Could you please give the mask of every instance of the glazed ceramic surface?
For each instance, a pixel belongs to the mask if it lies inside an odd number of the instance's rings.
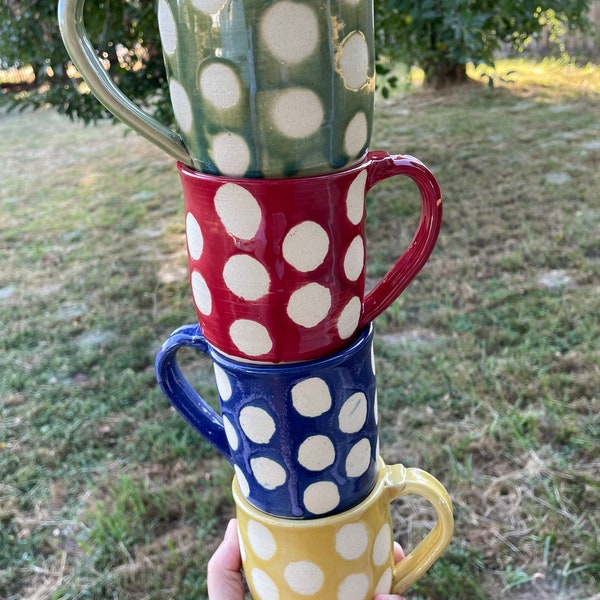
[[[376,486],[368,497],[353,508],[330,517],[301,521],[273,517],[257,510],[248,503],[241,492],[239,482],[234,479],[233,494],[237,511],[239,537],[245,575],[254,600],[371,600],[376,593],[402,593],[428,569],[449,544],[453,530],[453,521],[451,500],[442,485],[430,475],[417,469],[406,469],[400,465],[388,466],[382,465]],[[394,566],[393,551],[393,537],[390,504],[395,498],[413,493],[423,497],[435,507],[437,518],[435,526],[404,560]]]
[[[350,346],[324,359],[293,364],[267,366],[235,361],[221,354],[209,345],[197,325],[187,325],[173,333],[158,353],[156,363],[158,381],[166,396],[183,417],[233,464],[242,494],[251,504],[268,513],[290,518],[310,518],[342,511],[362,500],[368,495],[376,481],[378,444],[375,364],[372,345],[373,327],[368,326]],[[177,351],[182,347],[190,347],[212,358],[222,414],[217,414],[189,384],[182,375],[177,362]]]
[[[84,0],[60,0],[59,20],[66,47],[93,93],[118,117],[184,162],[208,173],[241,177],[285,177],[334,171],[360,161],[367,150],[371,136],[375,85],[372,0],[275,0],[158,0],[158,21],[174,113],[185,147],[121,94],[106,74],[89,43],[82,20]]]
[[[358,329],[370,322],[392,303],[425,264],[435,245],[441,224],[442,206],[440,190],[433,174],[416,158],[371,151],[361,164],[345,171],[316,177],[280,179],[229,179],[202,174],[180,165],[185,202],[187,243],[191,288],[199,322],[208,341],[220,351],[238,358],[271,363],[300,361],[325,356],[348,344]],[[365,195],[380,180],[400,175],[409,177],[416,183],[421,199],[421,219],[412,242],[374,288],[365,296],[366,224]]]

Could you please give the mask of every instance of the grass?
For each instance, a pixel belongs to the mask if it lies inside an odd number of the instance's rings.
[[[444,482],[455,503],[456,532],[449,550],[407,595],[413,600],[504,598],[509,600],[596,598],[600,573],[600,204],[600,69],[591,65],[513,60],[500,63],[493,89],[474,71],[472,84],[443,93],[421,90],[378,103],[374,148],[417,155],[436,172],[445,197],[444,226],[433,257],[411,286],[375,323],[382,454],[386,460],[424,468]],[[155,384],[153,354],[172,329],[195,318],[187,284],[181,190],[173,162],[138,137],[108,123],[86,129],[45,111],[25,114],[3,114],[0,159],[0,597],[9,599],[204,598],[206,562],[233,513],[230,467],[172,411]],[[395,180],[381,183],[368,197],[369,278],[377,279],[410,240],[419,212],[411,185]],[[395,533],[409,549],[431,525],[432,513],[416,499],[394,504]],[[216,399],[208,363],[186,354],[187,371],[205,396]]]

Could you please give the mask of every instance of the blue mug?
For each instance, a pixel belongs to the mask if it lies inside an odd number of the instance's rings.
[[[197,323],[181,327],[173,332],[158,352],[156,363],[157,380],[163,392],[175,408],[194,429],[208,441],[233,465],[242,494],[250,504],[262,511],[280,517],[309,519],[341,512],[362,501],[372,490],[378,475],[378,436],[375,364],[372,344],[373,325],[366,326],[346,348],[322,358],[304,362],[267,365],[236,360],[221,353],[208,343]],[[213,363],[220,403],[220,414],[207,404],[184,377],[177,362],[177,351],[183,347],[190,347],[210,357]]]

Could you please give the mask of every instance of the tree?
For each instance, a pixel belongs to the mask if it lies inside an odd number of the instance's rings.
[[[555,32],[563,28],[585,28],[590,0],[375,0],[376,29],[377,35],[376,45],[380,54],[391,60],[419,66],[424,70],[426,83],[434,87],[441,87],[466,80],[466,65],[470,63],[493,65],[495,53],[503,43],[509,43],[516,51],[522,51],[528,41],[545,26]]]
[[[0,68],[33,66],[35,81],[30,85],[35,91],[23,90],[21,85],[5,93],[12,108],[37,108],[49,104],[54,106],[63,114],[89,122],[112,116],[86,90],[86,86],[73,68],[63,44],[58,25],[56,0],[3,0],[0,4]],[[85,4],[84,18],[90,39],[111,76],[124,93],[160,118],[172,119],[172,113],[168,98],[168,88],[162,56],[154,2],[146,0],[89,0]]]
[[[545,23],[554,26],[583,27],[590,0],[374,0],[376,20],[376,50],[382,62],[379,69],[384,82],[386,69],[382,64],[388,60],[420,65],[424,69],[427,83],[436,87],[462,81],[466,76],[467,62],[493,64],[494,53],[503,41],[520,50],[530,37],[541,30]],[[55,106],[62,113],[88,122],[111,116],[92,96],[71,66],[58,29],[55,0],[3,0],[0,4],[0,68],[31,65],[36,76],[30,90],[19,87],[1,95],[12,107],[35,108],[48,104]],[[88,0],[85,5],[85,21],[90,39],[115,81],[124,93],[165,123],[172,123],[172,113],[168,98],[168,88],[163,61],[154,2],[147,0]]]

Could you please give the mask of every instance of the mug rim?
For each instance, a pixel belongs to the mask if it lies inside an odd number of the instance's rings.
[[[200,324],[196,324],[198,335],[203,338],[208,347],[209,354],[219,366],[258,375],[274,376],[295,374],[299,370],[314,368],[319,370],[331,368],[356,353],[364,346],[370,345],[374,336],[374,326],[371,322],[356,332],[354,338],[349,345],[321,357],[313,358],[301,361],[272,363],[242,359],[223,352],[214,346],[206,337]]]
[[[325,516],[307,519],[300,517],[280,517],[263,511],[250,503],[242,494],[237,477],[234,475],[232,483],[232,492],[236,508],[243,511],[248,518],[256,520],[268,526],[290,529],[308,529],[326,526],[334,526],[357,518],[377,502],[386,484],[387,477],[392,466],[386,464],[381,456],[378,456],[378,475],[377,480],[368,495],[361,501],[343,511]],[[405,472],[406,468],[398,463],[394,468],[400,468]]]
[[[328,180],[344,177],[348,177],[365,168],[375,160],[381,160],[391,155],[387,151],[381,150],[367,150],[367,152],[361,157],[359,161],[345,168],[329,172],[317,174],[295,177],[237,177],[217,175],[200,171],[187,164],[180,161],[177,162],[177,168],[181,176],[184,176],[193,180],[211,180],[217,182],[238,184],[246,188],[255,186],[268,185],[272,183],[275,186],[280,186],[284,181],[287,185],[299,182],[308,182],[327,179]]]

